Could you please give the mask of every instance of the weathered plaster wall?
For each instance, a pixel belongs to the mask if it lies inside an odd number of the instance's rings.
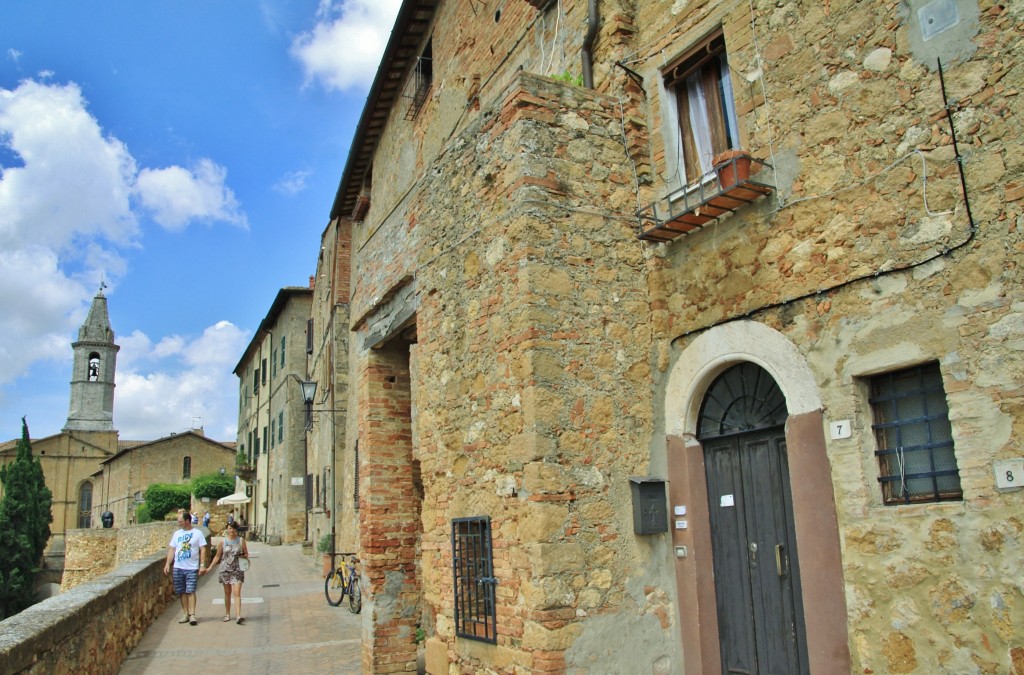
[[[654,294],[665,299],[665,311],[654,313],[658,336],[673,339],[673,360],[710,327],[745,316],[780,332],[794,344],[815,376],[826,421],[851,420],[853,436],[827,442],[841,533],[853,669],[883,673],[1021,672],[1024,653],[1017,626],[1024,620],[1024,602],[1018,576],[1024,527],[1019,515],[1024,492],[996,490],[992,462],[1023,455],[1024,397],[1021,387],[1024,296],[1021,291],[1022,137],[1024,122],[1017,99],[1024,77],[1020,10],[998,2],[958,3],[964,21],[947,36],[924,44],[917,32],[916,11],[923,3],[753,3],[753,7],[711,3],[674,3],[666,15],[660,2],[637,6],[644,37],[665,34],[634,62],[656,95],[660,63],[685,50],[711,26],[723,23],[745,146],[778,167],[778,195],[660,249]],[[866,377],[931,360],[940,362],[964,494],[963,502],[895,507],[882,505]],[[967,217],[934,58],[942,58],[976,231]],[[653,199],[664,195],[671,170],[664,161],[663,134],[652,136],[660,181],[650,192]],[[652,128],[661,128],[657,95],[649,119]],[[670,430],[679,420],[658,421]]]

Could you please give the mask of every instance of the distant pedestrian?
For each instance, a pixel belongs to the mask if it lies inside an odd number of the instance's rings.
[[[204,527],[209,527],[210,518],[210,514],[209,511],[205,511],[202,523]]]
[[[198,517],[195,513],[190,514],[191,524],[196,525],[198,525],[199,522]]]
[[[196,603],[196,588],[199,576],[203,575],[207,570],[205,563],[207,543],[202,531],[194,528],[189,514],[183,510],[178,512],[179,529],[175,531],[170,540],[164,570],[165,576],[169,575],[173,564],[173,577],[174,593],[179,596],[183,614],[177,623],[189,623],[194,626],[198,623],[195,615]]]
[[[229,514],[227,518],[227,522],[229,525],[235,523],[234,509]]]
[[[225,614],[222,621],[229,623],[232,619],[231,614],[232,598],[234,598],[236,622],[240,626],[246,621],[242,615],[242,601],[241,594],[245,576],[244,570],[248,567],[248,552],[247,545],[244,539],[240,537],[238,527],[233,523],[229,523],[226,528],[223,539],[218,543],[217,551],[210,565],[220,563],[219,580],[223,586],[225,607]]]

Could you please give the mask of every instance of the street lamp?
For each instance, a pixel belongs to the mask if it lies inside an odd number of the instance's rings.
[[[300,381],[300,386],[305,407],[306,415],[306,433],[312,428],[312,406],[316,392],[317,384],[315,381]]]

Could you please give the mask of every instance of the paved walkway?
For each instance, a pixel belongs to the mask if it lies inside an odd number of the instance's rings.
[[[244,624],[222,622],[224,604],[222,587],[217,581],[216,568],[200,579],[197,601],[198,626],[176,623],[182,614],[177,597],[153,624],[122,666],[121,675],[191,672],[275,674],[302,672],[318,673],[357,674],[361,672],[360,645],[362,615],[351,614],[345,606],[334,608],[326,603],[319,567],[296,545],[274,546],[249,542],[251,565],[242,591]]]

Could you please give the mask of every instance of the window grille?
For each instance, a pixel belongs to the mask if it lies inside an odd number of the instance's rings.
[[[354,487],[353,491],[354,495],[354,507],[357,511],[359,508],[359,474],[360,470],[359,451],[359,444],[358,439],[355,441],[354,454]]]
[[[280,346],[280,365],[283,369],[285,365],[285,336],[282,336]]]
[[[432,83],[432,41],[428,41],[423,53],[417,60],[411,83],[412,91],[411,95],[406,96],[412,99],[404,119],[413,120],[417,116],[428,98]]]
[[[184,456],[183,461],[182,479],[189,479],[191,476],[191,465],[192,461],[190,456]]]
[[[497,580],[493,575],[493,556],[489,516],[452,519],[452,547],[454,590],[454,612],[456,636],[491,643],[497,643],[496,624],[495,587]]]
[[[932,363],[871,377],[871,402],[874,418],[873,430],[876,436],[880,475],[885,504],[903,504],[949,500],[959,500],[963,497],[948,414],[948,408],[938,363]]]

